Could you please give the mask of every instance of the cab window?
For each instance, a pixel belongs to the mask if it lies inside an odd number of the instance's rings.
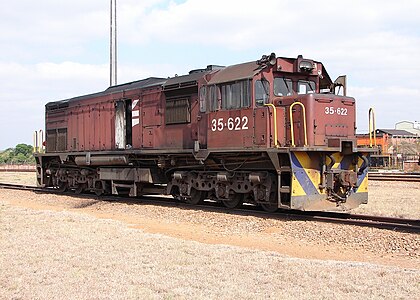
[[[206,110],[206,88],[207,87],[203,86],[200,88],[199,99],[199,104],[200,112],[205,112]]]
[[[209,101],[210,107],[210,111],[216,111],[220,108],[219,107],[218,87],[214,85],[208,87],[208,91],[207,96]]]
[[[298,94],[304,94],[315,93],[315,82],[313,81],[304,81],[300,80],[299,82],[298,80]]]
[[[292,85],[292,80],[287,78],[275,78],[274,81],[274,94],[277,96],[288,96],[292,95],[293,90]]]
[[[262,106],[267,103],[268,103],[269,99],[269,91],[270,89],[269,82],[263,79],[264,80],[256,80],[255,83],[254,89],[256,105],[258,106]]]
[[[223,84],[220,85],[221,99],[221,103],[222,109],[235,109],[243,107],[250,107],[250,89],[249,80],[244,80],[236,82]]]

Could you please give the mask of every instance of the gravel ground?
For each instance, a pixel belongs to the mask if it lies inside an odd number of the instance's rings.
[[[159,299],[213,298],[233,299],[268,298],[353,299],[357,297],[380,299],[420,299],[420,235],[378,229],[325,223],[243,216],[230,212],[215,212],[193,209],[128,202],[109,202],[75,197],[41,194],[22,191],[0,190],[0,299],[58,299],[70,297],[77,299],[133,298]],[[418,183],[388,182],[370,182],[370,203],[355,210],[359,213],[420,218],[420,189]]]
[[[386,181],[369,181],[369,199],[367,205],[363,205],[352,211],[356,213],[374,215],[381,215],[386,216],[407,218],[420,219],[420,183],[416,182]]]
[[[403,299],[413,299],[420,297],[420,269],[414,269],[382,266],[377,264],[323,260],[311,260],[288,257],[275,252],[261,251],[225,245],[211,245],[147,233],[142,230],[130,228],[123,222],[107,219],[101,219],[76,212],[41,210],[12,206],[3,201],[0,207],[1,216],[0,293],[2,299],[61,299],[65,298],[82,299],[187,299],[195,298],[210,299],[222,298],[261,299],[271,298],[282,299],[352,299],[360,297],[374,299],[396,298]]]

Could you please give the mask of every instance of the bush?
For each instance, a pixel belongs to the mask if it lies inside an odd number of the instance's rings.
[[[32,154],[33,147],[31,145],[25,144],[19,144],[14,148],[10,148],[0,152],[0,164],[34,164],[35,160]]]

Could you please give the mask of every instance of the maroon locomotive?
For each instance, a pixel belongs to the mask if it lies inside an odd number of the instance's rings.
[[[187,75],[168,78],[149,78],[111,87],[101,92],[46,104],[46,152],[36,153],[38,185],[45,187],[53,187],[60,190],[72,189],[76,192],[90,191],[99,194],[128,194],[132,196],[155,193],[172,195],[178,199],[195,204],[207,199],[219,201],[231,209],[245,202],[257,204],[270,211],[280,208],[310,210],[350,209],[367,202],[367,151],[360,152],[356,145],[355,100],[345,94],[345,77],[332,82],[322,63],[299,56],[295,58],[277,57],[272,54],[259,60],[226,67],[211,65],[204,69],[193,70]],[[344,86],[344,95],[335,94],[339,86]]]

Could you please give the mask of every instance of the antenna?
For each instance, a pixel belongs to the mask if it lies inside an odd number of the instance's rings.
[[[116,85],[117,83],[117,28],[116,5],[116,0],[110,0],[110,86]]]

